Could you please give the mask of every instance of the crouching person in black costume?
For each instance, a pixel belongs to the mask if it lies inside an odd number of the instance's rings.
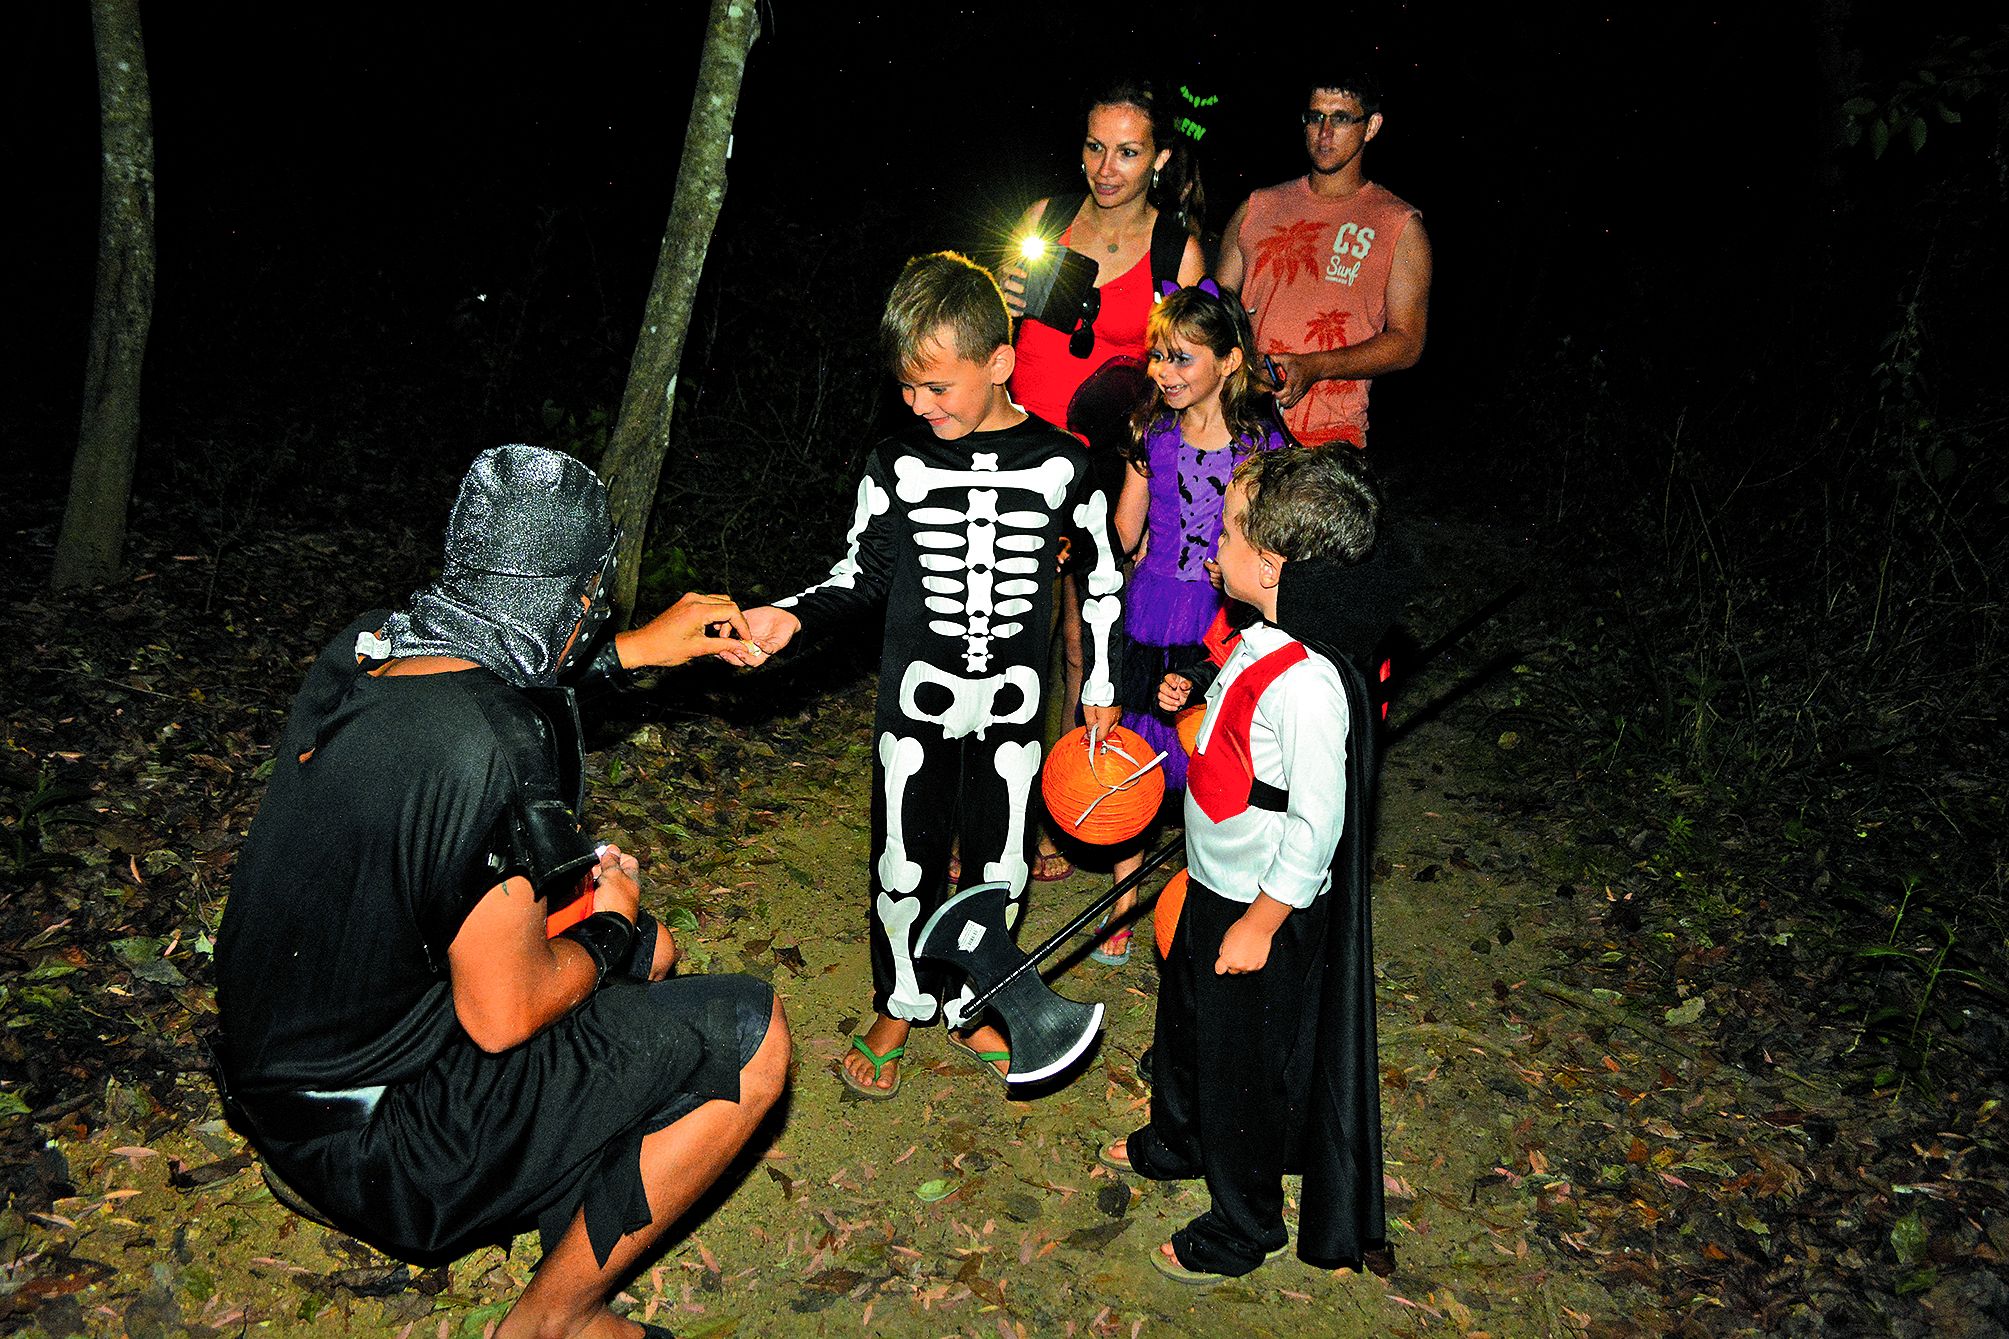
[[[606,493],[590,469],[556,452],[515,445],[484,453],[467,472],[450,522],[443,575],[400,612],[366,614],[323,650],[295,700],[268,790],[238,863],[217,949],[221,1027],[218,1052],[228,1111],[277,1174],[330,1223],[405,1260],[437,1262],[538,1227],[545,1257],[497,1335],[621,1339],[653,1332],[607,1310],[615,1284],[747,1145],[785,1087],[790,1045],[782,1010],[765,984],[740,976],[669,977],[675,944],[639,907],[638,863],[610,846],[599,852],[577,825],[582,758],[571,686],[746,645],[710,632],[745,629],[739,610],[725,597],[690,595],[644,627],[597,644],[614,544]]]

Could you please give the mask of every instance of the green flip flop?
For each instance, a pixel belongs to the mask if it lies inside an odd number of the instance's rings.
[[[904,1056],[905,1044],[892,1047],[883,1054],[875,1053],[866,1042],[864,1036],[854,1034],[851,1039],[852,1048],[864,1054],[873,1065],[873,1083],[862,1083],[854,1077],[851,1070],[839,1059],[837,1074],[847,1087],[869,1100],[881,1101],[890,1099],[898,1093],[903,1082],[903,1075],[896,1074],[894,1085],[888,1088],[877,1087],[877,1081],[886,1065]]]
[[[953,1031],[946,1031],[945,1035],[950,1046],[976,1064],[1008,1093],[1011,1089],[1006,1075],[998,1071],[995,1066],[998,1061],[1010,1062],[1011,1052],[1007,1049],[981,1052],[957,1037]]]

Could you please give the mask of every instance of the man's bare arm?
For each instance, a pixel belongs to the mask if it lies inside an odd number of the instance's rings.
[[[1224,230],[1214,270],[1214,277],[1219,287],[1241,290],[1245,276],[1246,263],[1239,240],[1247,207],[1246,200],[1231,216]]]
[[[463,923],[448,949],[449,971],[455,1012],[465,1032],[484,1050],[494,1054],[519,1044],[571,1011],[593,993],[601,977],[589,951],[568,937],[546,938],[546,907],[525,879],[514,876],[485,893]],[[632,874],[633,862],[610,847],[596,873],[595,906],[600,911],[612,911],[634,921],[640,893]]]
[[[679,666],[703,655],[744,651],[748,634],[744,616],[729,596],[690,592],[642,627],[618,633],[615,640],[616,653],[624,669]],[[723,625],[731,636],[713,636],[710,629]]]

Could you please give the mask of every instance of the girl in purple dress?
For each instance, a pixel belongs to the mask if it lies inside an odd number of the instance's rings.
[[[1206,281],[1171,293],[1154,307],[1148,326],[1148,367],[1156,391],[1132,416],[1133,439],[1115,519],[1119,542],[1129,551],[1144,543],[1126,593],[1121,722],[1167,755],[1163,764],[1170,798],[1184,785],[1187,760],[1171,720],[1156,707],[1159,681],[1167,671],[1205,658],[1202,637],[1223,603],[1213,559],[1222,524],[1223,501],[1232,470],[1247,454],[1285,444],[1254,369],[1249,324],[1237,298]],[[1111,965],[1127,960],[1131,931],[1126,925],[1108,936],[1091,956]],[[1141,864],[1141,848],[1118,859],[1114,874],[1119,880]],[[1104,921],[1120,921],[1135,899],[1127,894]]]

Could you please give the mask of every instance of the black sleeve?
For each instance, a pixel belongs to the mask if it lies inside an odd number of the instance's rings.
[[[895,545],[894,498],[884,457],[889,445],[883,444],[872,452],[858,487],[854,517],[847,538],[847,549],[824,581],[775,604],[788,609],[801,620],[804,632],[815,633],[837,623],[882,608],[890,585]]]

